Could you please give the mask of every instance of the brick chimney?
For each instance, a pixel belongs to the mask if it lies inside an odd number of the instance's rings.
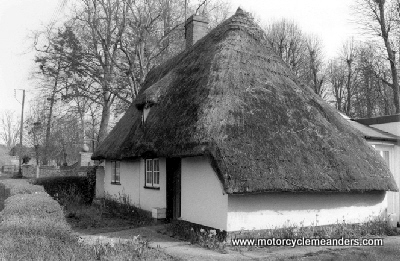
[[[185,24],[185,31],[186,45],[186,49],[190,48],[193,45],[200,39],[207,34],[207,27],[208,23],[207,19],[203,16],[197,15],[191,15],[187,20]]]

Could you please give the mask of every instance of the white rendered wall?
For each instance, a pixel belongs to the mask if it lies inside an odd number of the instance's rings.
[[[362,222],[373,216],[379,215],[386,207],[385,196],[385,192],[367,192],[365,193],[268,193],[248,195],[229,195],[227,231],[249,230],[256,229],[270,229],[294,224],[304,226],[335,224],[338,222],[355,223]]]
[[[389,168],[391,171],[399,189],[400,187],[400,146],[386,142],[379,142],[369,141],[368,143],[374,146],[375,149],[379,151],[389,151]],[[399,192],[387,192],[387,215],[395,215],[394,218],[396,222],[400,222],[400,196]]]
[[[226,230],[227,226],[228,195],[224,193],[221,183],[206,157],[192,157],[190,158],[183,158],[182,160],[181,195],[181,219],[187,221],[219,229]]]
[[[150,211],[155,207],[162,208],[166,208],[166,182],[165,159],[161,158],[159,159],[160,169],[160,189],[158,190],[144,188],[145,183],[144,174],[144,160],[125,161],[121,161],[120,166],[120,185],[114,184],[111,183],[111,162],[106,160],[105,167],[104,189],[106,194],[110,195],[115,198],[125,195],[129,197],[131,203],[145,210]]]

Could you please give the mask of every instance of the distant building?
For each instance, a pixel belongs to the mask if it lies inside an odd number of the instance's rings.
[[[365,138],[371,146],[375,148],[384,159],[393,174],[398,187],[400,187],[400,114],[370,118],[354,119],[351,122],[354,127],[362,132]],[[393,216],[396,222],[400,222],[400,192],[388,192],[387,195],[388,206],[387,210],[388,214]]]

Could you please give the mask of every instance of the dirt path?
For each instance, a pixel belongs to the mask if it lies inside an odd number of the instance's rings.
[[[209,250],[193,245],[188,242],[180,241],[157,232],[162,230],[163,226],[150,226],[120,231],[103,233],[92,235],[88,235],[81,232],[80,235],[84,242],[91,244],[97,241],[107,243],[114,243],[125,240],[129,240],[139,235],[143,238],[148,240],[150,247],[159,249],[168,254],[180,260],[243,260],[336,260],[337,258],[332,259],[342,252],[347,254],[351,250],[358,250],[359,253],[379,248],[398,249],[400,256],[400,236],[392,237],[386,237],[384,240],[385,247],[297,247],[293,248],[287,247],[271,247],[248,250],[244,247],[235,250],[228,246],[226,253],[220,253],[215,251]]]

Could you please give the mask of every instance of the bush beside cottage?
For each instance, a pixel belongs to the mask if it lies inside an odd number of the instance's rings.
[[[83,196],[84,203],[89,203],[93,202],[95,185],[93,179],[89,177],[75,176],[61,176],[59,177],[45,177],[32,180],[32,184],[39,185],[43,186],[44,190],[50,195],[55,198],[57,198],[59,193],[66,191],[74,190],[78,193]]]

